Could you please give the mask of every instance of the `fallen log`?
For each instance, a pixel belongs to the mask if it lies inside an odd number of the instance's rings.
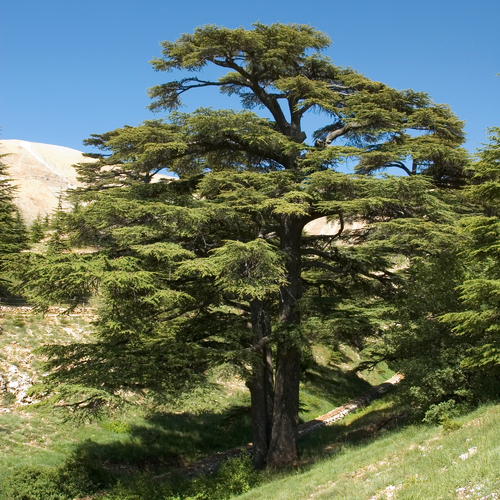
[[[385,393],[404,378],[404,374],[398,373],[381,384],[372,388],[341,406],[336,408],[329,412],[305,423],[299,425],[299,437],[306,435],[320,428],[343,419],[347,415],[355,411],[359,408],[366,406],[373,400],[379,397]]]

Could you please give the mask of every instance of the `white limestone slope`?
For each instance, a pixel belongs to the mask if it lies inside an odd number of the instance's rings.
[[[64,147],[18,140],[0,140],[0,154],[6,154],[0,159],[8,168],[8,175],[17,189],[15,200],[25,220],[28,224],[36,218],[39,213],[43,216],[53,211],[57,206],[59,195],[82,184],[77,181],[77,173],[73,165],[77,163],[94,161],[83,156],[82,152]]]

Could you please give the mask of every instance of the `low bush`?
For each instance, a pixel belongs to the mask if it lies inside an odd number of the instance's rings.
[[[64,493],[59,491],[58,474],[56,468],[46,467],[28,466],[16,469],[7,476],[4,481],[3,488],[4,498],[11,500],[68,500],[69,497]]]
[[[425,414],[423,421],[430,424],[440,424],[444,421],[449,420],[453,417],[457,416],[460,412],[459,408],[454,400],[449,400],[441,403],[431,405]]]
[[[122,481],[104,495],[101,500],[142,500],[146,498],[150,500],[227,500],[247,491],[259,483],[259,474],[253,469],[250,455],[246,454],[240,457],[231,459],[222,464],[216,473],[210,476],[201,475],[191,480],[180,477],[172,477],[169,482],[159,483],[152,481],[149,475],[138,475],[128,482]]]
[[[249,453],[237,458],[230,459],[223,463],[215,475],[210,477],[201,476],[192,482],[190,496],[186,497],[186,500],[225,500],[248,491],[258,483],[259,474],[252,468],[252,461]]]
[[[4,498],[10,500],[68,500],[89,495],[101,490],[105,487],[111,486],[113,482],[109,474],[85,453],[74,453],[60,468],[43,466],[25,466],[14,469],[4,478],[3,489]]]

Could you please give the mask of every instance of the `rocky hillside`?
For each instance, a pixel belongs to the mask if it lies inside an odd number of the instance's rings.
[[[34,314],[31,307],[15,307],[0,305],[0,414],[11,411],[15,407],[19,407],[31,404],[33,400],[27,394],[30,387],[39,381],[43,375],[40,371],[40,363],[42,356],[33,352],[42,344],[51,342],[66,343],[70,341],[85,342],[92,332],[91,320],[95,319],[95,314],[89,309],[77,309],[70,315],[61,315],[64,309],[52,306],[44,316]]]
[[[25,220],[28,224],[36,218],[39,213],[43,216],[56,208],[60,194],[71,188],[81,185],[77,180],[77,173],[72,165],[93,160],[85,157],[82,152],[64,147],[30,142],[19,140],[1,140],[0,145],[0,154],[5,154],[1,161],[8,166],[9,176],[17,187],[16,202]]]

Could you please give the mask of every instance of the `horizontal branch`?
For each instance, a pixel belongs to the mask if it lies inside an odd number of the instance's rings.
[[[160,319],[161,322],[169,321],[177,318],[188,312],[189,312],[206,307],[212,303],[213,298],[200,302],[199,302],[183,309],[177,313],[176,313],[165,318]],[[175,310],[178,307],[174,306],[157,312],[148,318],[148,320],[151,320],[171,311]]]
[[[334,267],[328,264],[320,262],[314,261],[306,261],[302,262],[302,267],[305,268],[312,268],[314,267],[328,270],[337,274],[346,274],[346,271],[343,269],[338,267]]]
[[[223,300],[229,305],[236,308],[249,313],[251,312],[251,308],[248,306],[234,301],[230,299],[228,299],[224,297]]]
[[[245,348],[241,351],[248,352],[253,352],[261,350],[264,347],[269,343],[270,343],[272,339],[270,336],[265,336],[267,337],[262,337],[259,341],[252,346],[247,348]]]
[[[319,249],[310,248],[306,248],[301,251],[302,256],[303,255],[314,255],[325,259],[331,261],[336,260],[337,256],[325,251],[317,250]]]
[[[383,271],[383,274],[377,274],[371,273],[361,270],[357,270],[360,274],[364,276],[378,281],[384,285],[386,286],[390,284],[392,284],[391,279],[394,275],[388,271]]]
[[[333,131],[328,134],[325,140],[326,145],[329,145],[339,137],[344,135],[349,131],[356,128],[361,128],[362,125],[358,123],[353,122],[345,125]]]
[[[388,162],[390,163],[386,164],[386,168],[390,168],[391,167],[395,168],[399,168],[403,170],[409,175],[410,175],[411,177],[412,173],[402,162]]]
[[[99,399],[98,397],[94,395],[84,400],[74,403],[63,403],[54,405],[54,407],[58,408],[59,407],[80,407],[85,403],[91,402],[85,406],[89,406],[94,400]]]

